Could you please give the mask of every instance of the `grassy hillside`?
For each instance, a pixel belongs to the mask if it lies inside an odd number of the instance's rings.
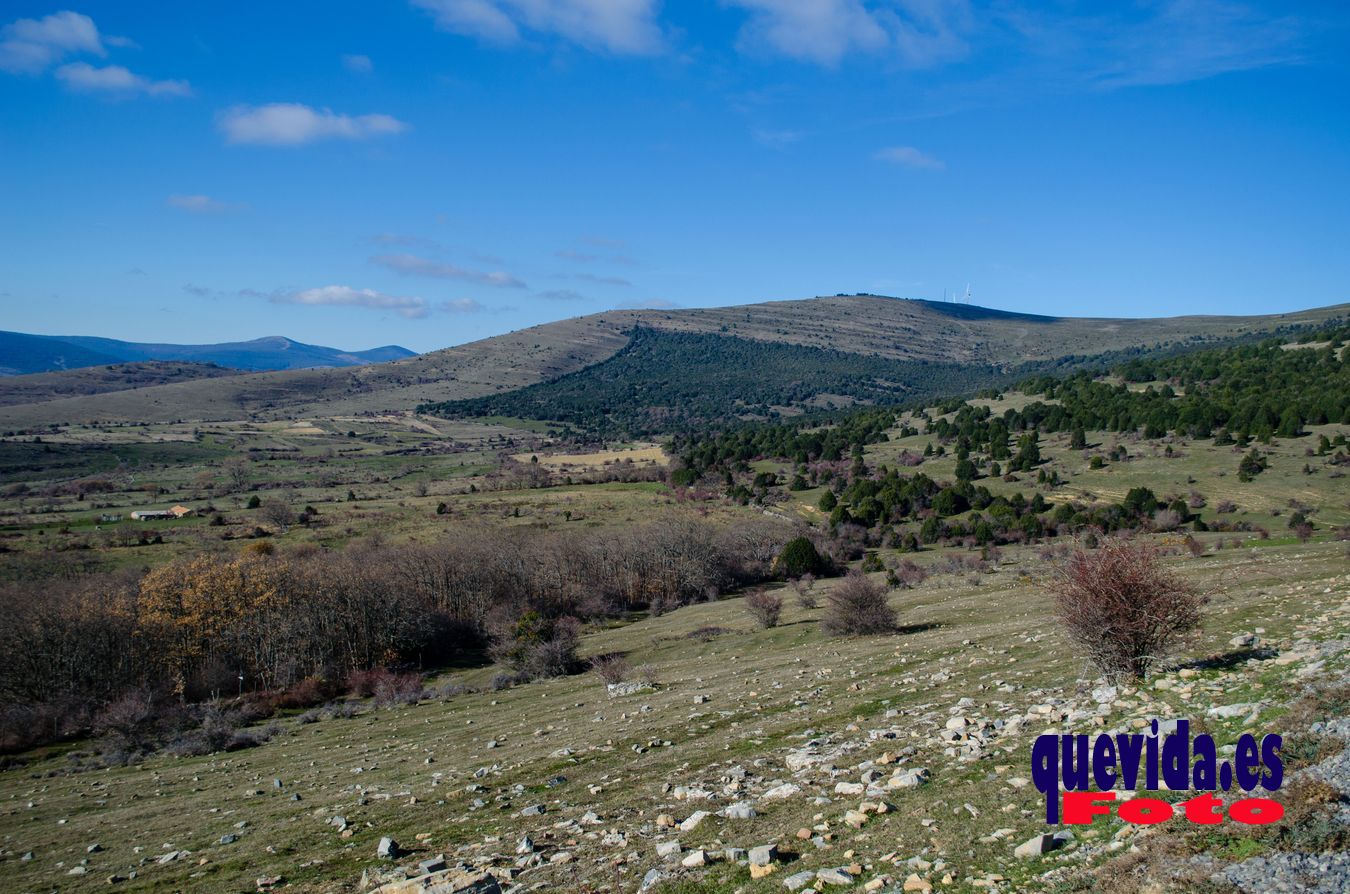
[[[600,319],[583,318],[525,330],[399,361],[342,369],[315,369],[252,374],[208,382],[180,383],[115,394],[53,401],[43,404],[0,408],[0,428],[25,428],[55,422],[113,421],[140,422],[171,422],[177,420],[210,420],[267,419],[318,415],[331,416],[410,410],[419,403],[485,394],[520,387],[570,372],[610,356],[627,342],[624,333]]]
[[[410,411],[419,405],[491,395],[551,380],[608,359],[624,347],[634,326],[672,332],[732,336],[753,341],[813,347],[892,360],[971,363],[1004,366],[1071,355],[1092,355],[1131,348],[1187,345],[1312,324],[1344,316],[1350,308],[1339,306],[1261,317],[1185,317],[1149,320],[1056,318],[1007,313],[966,306],[868,296],[846,296],[720,308],[659,311],[616,311],[552,323],[408,359],[353,369],[276,372],[211,381],[173,384],[108,395],[60,400],[43,405],[0,408],[0,429],[21,429],[53,422],[215,420]]]
[[[237,375],[240,371],[206,363],[167,361],[146,361],[95,366],[52,372],[37,373],[0,378],[0,406],[39,403],[73,397],[93,395],[195,380]]]
[[[1045,830],[1041,797],[1030,785],[1029,743],[1038,733],[1138,728],[1154,717],[1192,717],[1225,748],[1244,730],[1285,733],[1291,770],[1333,757],[1333,744],[1306,729],[1345,714],[1344,694],[1307,705],[1309,691],[1343,681],[1350,655],[1350,588],[1343,535],[1350,518],[1350,478],[1344,474],[1346,421],[1304,421],[1303,432],[1256,440],[1267,468],[1245,481],[1236,472],[1249,447],[1173,430],[1152,437],[1121,409],[1103,416],[1133,428],[1044,431],[1035,470],[992,476],[981,437],[957,433],[961,402],[892,416],[884,438],[808,461],[740,450],[698,486],[677,489],[652,476],[665,462],[658,447],[627,443],[575,454],[517,418],[459,422],[388,415],[249,422],[63,428],[4,444],[0,456],[0,566],[9,580],[55,579],[89,566],[132,571],[196,554],[233,555],[265,544],[278,560],[374,539],[435,547],[466,534],[570,533],[603,545],[649,521],[709,518],[737,530],[769,517],[823,528],[826,490],[863,515],[845,480],[893,469],[951,483],[963,435],[980,467],[974,486],[1042,501],[1047,523],[1062,505],[1105,506],[1141,486],[1189,508],[1178,529],[1144,534],[1167,552],[1166,565],[1213,596],[1201,631],[1144,686],[1123,686],[1108,696],[1054,624],[1043,575],[1067,550],[1068,537],[983,546],[945,537],[915,550],[854,532],[877,583],[909,562],[923,571],[889,593],[902,625],[893,634],[832,640],[820,628],[822,608],[800,604],[790,587],[764,586],[787,597],[781,625],[759,630],[740,591],[657,615],[623,614],[590,624],[581,641],[582,657],[620,653],[657,686],[614,698],[590,672],[498,688],[504,668],[481,659],[438,670],[417,705],[392,706],[344,696],[327,711],[282,713],[265,745],[118,766],[108,739],[72,740],[22,755],[0,774],[0,861],[15,890],[100,890],[154,891],[255,889],[257,879],[278,876],[297,894],[360,891],[363,873],[374,879],[442,853],[528,887],[575,892],[632,892],[652,872],[652,894],[782,892],[785,877],[839,868],[886,891],[917,875],[914,890],[1075,892],[1144,889],[1143,873],[1165,873],[1155,890],[1233,892],[1207,877],[1243,860],[1328,850],[1340,839],[1326,815],[1339,801],[1308,801],[1278,834],[1231,824],[1194,833],[1177,822],[1152,832],[1103,818],[1045,857],[1017,858],[1013,848]],[[1251,405],[1253,378],[1283,404],[1300,380],[1326,379],[1326,395],[1304,386],[1307,415],[1341,391],[1316,345],[1302,354],[1250,347],[1130,370],[1167,376],[1179,394],[1209,390],[1225,414]],[[994,418],[1095,401],[1084,391],[1000,395],[971,402]],[[100,515],[178,503],[217,510],[168,523],[103,523]],[[767,878],[754,879],[734,850],[774,842],[787,857]],[[269,501],[317,510],[284,531],[268,518]],[[1198,853],[1213,861],[1194,885],[1165,877]],[[374,856],[380,837],[393,836],[409,853],[392,863]],[[739,487],[755,483],[753,500],[726,499],[722,468]],[[917,766],[929,771],[927,785],[890,785]],[[793,490],[789,480],[832,472],[831,481]],[[1128,382],[1126,392],[1162,394],[1162,382]],[[694,850],[707,850],[710,866],[681,865]],[[916,518],[891,522],[896,534],[920,529]],[[1231,644],[1239,633],[1260,637],[1256,649]],[[665,858],[655,844],[676,840],[682,852]],[[814,586],[820,602],[838,581],[824,578]],[[754,816],[724,815],[730,804],[750,805]],[[945,517],[968,524],[984,509]]]
[[[1244,728],[1243,719],[1204,720],[1210,707],[1259,703],[1257,731],[1287,730],[1283,716],[1316,673],[1344,674],[1350,619],[1341,545],[1263,547],[1174,562],[1187,578],[1223,593],[1198,639],[1146,689],[1126,689],[1101,706],[1077,685],[1082,665],[1050,622],[1050,602],[1030,579],[1040,565],[1032,551],[1009,552],[996,569],[976,575],[945,576],[891,597],[907,630],[894,636],[837,642],[819,634],[819,611],[790,604],[780,627],[757,631],[737,597],[586,635],[582,654],[621,653],[652,666],[659,688],[615,699],[589,674],[400,707],[371,708],[309,722],[287,717],[271,742],[246,752],[156,760],[126,768],[79,771],[92,759],[86,748],[60,749],[0,775],[0,818],[8,883],[18,890],[106,891],[112,874],[126,891],[251,890],[257,878],[277,876],[294,892],[358,892],[363,873],[389,873],[394,864],[374,856],[380,837],[391,836],[411,852],[396,863],[410,865],[442,853],[523,883],[565,892],[632,892],[647,872],[657,870],[661,892],[779,892],[787,875],[850,865],[858,883],[883,878],[897,886],[913,873],[940,890],[1097,891],[1089,871],[1147,836],[1115,819],[1099,820],[1069,848],[1035,860],[1014,858],[1013,847],[1045,829],[1041,796],[1027,784],[1029,738],[1048,729],[1086,732],[1174,716],[1196,717],[1225,745]],[[734,859],[686,870],[678,861],[700,847],[713,854],[772,842],[791,860],[760,881]],[[1229,823],[1192,847],[1223,858],[1278,853],[1281,844]],[[838,793],[876,769],[884,787],[898,753],[900,771],[923,766],[932,781],[918,789],[884,788],[882,797]],[[951,745],[946,722],[964,716],[987,746],[971,761]],[[844,817],[870,796],[892,807],[854,830]],[[1259,628],[1263,651],[1233,650],[1229,638]],[[751,820],[716,815],[734,802],[754,805]],[[689,832],[662,824],[689,819],[697,810],[710,813]],[[490,670],[455,674],[461,684],[486,685]],[[673,859],[658,856],[655,844],[676,839],[683,848]],[[528,835],[537,851],[518,863],[517,846]],[[782,783],[798,789],[783,800],[764,797]]]

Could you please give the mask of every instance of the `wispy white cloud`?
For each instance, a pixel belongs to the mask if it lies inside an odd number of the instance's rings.
[[[1148,6],[1149,14],[1142,19],[1104,22],[1089,19],[1079,23],[1083,35],[1076,40],[1096,48],[1085,57],[1089,78],[1104,88],[1172,84],[1201,79],[1220,74],[1300,61],[1299,44],[1304,25],[1291,15],[1269,16],[1250,6],[1226,0],[1164,0]]]
[[[359,74],[369,74],[373,72],[373,63],[369,56],[361,54],[344,54],[342,57],[342,62],[345,69],[351,72]]]
[[[134,73],[122,66],[116,65],[97,67],[85,62],[77,62],[64,65],[56,69],[54,76],[70,89],[118,97],[129,97],[137,95],[172,97],[192,96],[190,84],[185,80],[153,80]]]
[[[750,18],[741,33],[740,42],[744,49],[775,52],[796,59],[834,65],[847,53],[852,51],[875,52],[887,44],[887,33],[859,0],[729,0],[730,4],[750,11]]]
[[[220,113],[216,122],[229,143],[283,146],[296,146],[326,139],[356,140],[401,133],[408,129],[407,124],[387,114],[370,114],[355,116],[336,113],[328,109],[316,109],[299,103],[273,103],[260,106],[237,105]]]
[[[70,11],[61,11],[39,19],[21,19],[0,29],[0,70],[15,74],[39,75],[71,55],[91,55],[103,58],[108,55],[107,46],[122,48],[136,47],[136,43],[128,38],[102,35],[91,17]],[[54,72],[55,77],[70,90],[117,98],[130,98],[135,96],[180,97],[193,94],[189,82],[177,79],[157,80],[133,72],[121,65],[94,65],[83,60],[60,65]]]
[[[294,304],[308,306],[333,306],[356,307],[392,312],[409,319],[418,319],[426,317],[429,311],[428,304],[423,298],[414,296],[396,296],[369,289],[359,289],[343,285],[330,285],[291,292],[278,292],[270,296],[270,302],[280,304]]]
[[[516,44],[531,33],[557,36],[585,48],[619,54],[644,55],[661,52],[665,39],[657,22],[658,0],[412,0],[414,5],[431,13],[438,28],[499,44]]]
[[[743,51],[772,54],[824,65],[835,65],[850,54],[886,54],[890,60],[909,67],[926,67],[964,56],[969,50],[964,34],[971,21],[967,0],[806,0],[723,0],[728,5],[746,10],[751,14],[738,39]]]
[[[370,257],[371,262],[401,274],[470,282],[482,285],[506,288],[526,288],[526,283],[511,274],[500,271],[477,271],[463,268],[453,264],[434,260],[410,254],[386,254]]]
[[[888,163],[913,168],[936,170],[945,170],[946,166],[944,162],[923,152],[916,148],[909,146],[895,146],[882,149],[875,153],[874,159]]]
[[[53,64],[72,54],[86,53],[104,57],[106,53],[98,28],[90,17],[70,11],[60,11],[39,19],[20,19],[0,29],[0,69],[11,73],[34,74],[43,72]]]
[[[244,208],[245,204],[224,202],[206,195],[196,194],[171,194],[166,200],[166,205],[170,207],[196,214],[216,214]]]

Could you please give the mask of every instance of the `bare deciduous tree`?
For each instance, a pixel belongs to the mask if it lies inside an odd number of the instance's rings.
[[[1105,541],[1095,550],[1077,550],[1052,572],[1051,588],[1056,598],[1056,613],[1073,643],[1108,679],[1142,678],[1181,636],[1198,627],[1206,597],[1161,565],[1157,548],[1147,543],[1114,539]]]
[[[260,513],[262,518],[279,529],[284,533],[296,521],[296,513],[289,503],[282,499],[273,497],[263,501],[260,506]]]
[[[867,635],[891,632],[896,627],[896,614],[889,604],[885,589],[871,580],[865,575],[855,570],[826,593],[826,607],[822,625],[825,631],[832,635]]]
[[[748,595],[745,600],[746,608],[761,628],[769,629],[778,626],[783,606],[783,599],[779,594],[761,590]]]

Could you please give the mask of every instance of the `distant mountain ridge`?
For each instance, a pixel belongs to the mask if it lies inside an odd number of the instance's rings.
[[[248,341],[214,344],[179,344],[137,343],[92,336],[45,336],[0,330],[0,375],[16,375],[67,370],[129,362],[160,361],[187,361],[255,372],[370,365],[415,356],[415,352],[399,346],[389,345],[362,351],[350,351],[303,343],[281,336],[269,336]]]
[[[398,360],[346,368],[294,369],[188,380],[40,401],[36,395],[0,407],[0,430],[29,428],[53,422],[267,419],[409,412],[441,403],[499,395],[558,380],[591,367],[599,383],[627,364],[642,363],[630,383],[672,388],[661,363],[650,364],[647,351],[625,351],[640,329],[734,340],[699,343],[716,348],[718,357],[734,358],[739,351],[756,363],[781,354],[772,350],[753,351],[755,344],[821,349],[859,357],[856,370],[832,358],[832,376],[859,374],[879,361],[897,361],[905,379],[890,383],[913,391],[935,372],[931,365],[959,364],[1010,372],[1029,364],[1054,364],[1065,358],[1087,358],[1134,350],[1181,350],[1350,319],[1350,304],[1254,316],[1183,316],[1167,318],[1076,318],[1017,313],[975,306],[868,295],[834,296],[709,308],[618,310],[560,320]],[[806,380],[791,394],[794,406],[832,400],[822,381]],[[775,390],[799,380],[796,372],[780,363],[775,371],[760,365],[766,376],[791,377],[770,383]],[[703,372],[704,382],[728,380],[732,374],[710,369]],[[779,396],[765,392],[754,400],[776,404]],[[715,390],[690,381],[704,398]],[[678,352],[679,342],[668,339],[663,343]],[[521,396],[527,400],[544,395],[538,391]],[[571,378],[558,387],[578,384]]]

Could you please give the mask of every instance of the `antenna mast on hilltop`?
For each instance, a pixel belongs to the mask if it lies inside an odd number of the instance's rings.
[[[960,300],[967,305],[972,303],[972,296],[971,287],[968,282],[963,298]]]

